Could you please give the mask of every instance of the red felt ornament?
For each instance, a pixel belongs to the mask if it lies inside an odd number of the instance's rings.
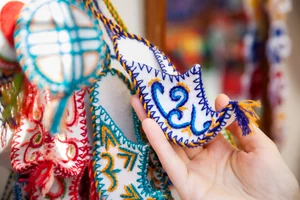
[[[1,29],[5,37],[11,46],[12,47],[14,47],[14,33],[16,22],[17,16],[19,15],[20,11],[24,5],[24,3],[19,1],[10,1],[4,5],[0,13],[0,19]]]

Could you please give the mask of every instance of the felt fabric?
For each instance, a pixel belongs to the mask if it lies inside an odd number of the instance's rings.
[[[15,47],[18,54],[18,60],[24,72],[30,81],[42,89],[48,90],[57,97],[50,109],[49,113],[52,123],[49,128],[51,133],[55,134],[60,131],[63,125],[61,118],[64,114],[66,103],[74,90],[78,90],[89,86],[97,77],[104,67],[109,64],[109,50],[102,38],[102,32],[98,27],[98,22],[92,15],[91,11],[85,7],[84,2],[74,0],[70,1],[62,0],[56,1],[52,0],[40,1],[36,0],[29,3],[22,9],[17,22],[17,28],[15,32]]]
[[[106,110],[109,116],[113,119],[115,124],[123,133],[127,140],[144,146],[148,142],[142,130],[141,125],[137,117],[130,104],[131,95],[135,93],[135,89],[129,78],[129,75],[116,59],[112,59],[111,64],[92,87],[91,98],[95,101],[92,101],[92,105],[94,105],[96,110],[100,107]],[[150,148],[148,154],[145,155],[148,157],[148,163],[143,161],[142,165],[144,166],[148,164],[147,176],[146,176],[150,188],[154,188],[161,191],[169,197],[170,197],[170,192],[168,188],[167,180],[168,180],[167,176],[164,172],[158,159],[152,148]],[[112,38],[113,34],[104,24],[100,22],[100,26],[104,28],[108,31],[103,33],[108,45],[113,49],[113,45],[109,38]],[[131,182],[135,188],[138,187],[134,179],[138,179],[134,173],[129,173],[125,174],[123,170],[119,177],[117,174],[117,179],[123,179],[123,177],[132,177],[133,179]],[[113,199],[119,196],[118,191],[121,186],[117,186],[116,190],[106,194],[108,199]],[[107,162],[103,158],[94,169],[97,172],[101,171],[103,167],[99,164]],[[106,179],[99,179],[94,179],[99,181],[99,184],[105,184],[104,188],[109,187]],[[100,152],[99,147],[94,145],[94,152]],[[156,59],[154,52],[150,59]],[[97,10],[103,11],[100,9],[101,3],[100,1]],[[166,63],[167,67],[172,66],[170,63]],[[101,194],[101,191],[98,186],[98,190]],[[94,160],[98,158],[94,156]],[[137,177],[141,177],[139,174]],[[97,100],[94,99],[96,96]]]
[[[157,176],[157,190],[151,182],[153,177],[148,177],[149,171],[148,167],[153,150],[146,144],[141,136],[139,121],[130,104],[130,98],[134,91],[133,85],[130,82],[122,73],[113,68],[110,68],[100,76],[97,82],[92,86],[91,93],[91,106],[92,110],[94,127],[94,147],[93,162],[95,174],[95,182],[100,196],[109,199],[124,199],[132,197],[147,198],[147,197],[158,198],[162,198],[162,195],[170,195],[165,181],[166,175],[161,173],[158,160],[154,160],[154,166],[152,172],[153,176]]]
[[[127,40],[127,44],[131,42],[136,43],[134,35],[127,37],[115,37],[115,50],[118,50],[117,55],[120,61],[127,69],[131,75],[132,81],[135,82],[149,117],[155,119],[161,127],[169,140],[180,146],[194,147],[199,145],[203,145],[209,141],[219,133],[223,129],[239,118],[244,118],[244,116],[238,116],[239,107],[237,102],[232,102],[226,107],[219,112],[214,111],[208,104],[205,94],[201,74],[201,65],[196,65],[187,72],[181,75],[171,75],[167,73],[158,71],[151,67],[151,62],[149,65],[146,59],[141,60],[137,57],[135,62],[134,58],[135,52],[130,55],[129,51],[122,51],[122,46],[126,44],[125,40]],[[251,131],[244,129],[244,135],[249,134]],[[251,125],[248,122],[246,126]],[[141,44],[146,45],[142,41]],[[144,58],[141,55],[140,59]],[[240,122],[239,125],[243,126]]]
[[[241,102],[231,101],[225,108],[218,112],[214,111],[208,103],[206,98],[201,75],[201,65],[196,65],[187,72],[181,75],[177,75],[175,68],[166,68],[170,63],[168,58],[162,54],[157,54],[155,46],[145,39],[139,36],[125,32],[117,25],[99,13],[96,13],[100,20],[109,27],[116,34],[113,38],[114,48],[117,58],[121,64],[128,72],[135,86],[146,111],[149,117],[153,118],[161,127],[168,139],[179,146],[194,147],[203,145],[207,143],[221,131],[233,122],[237,120],[243,132],[243,136],[252,133],[252,123],[258,118],[252,107],[259,106],[259,104],[251,101]],[[160,68],[163,70],[156,70]]]
[[[16,22],[17,15],[21,12],[20,11],[24,5],[24,3],[20,1],[9,1],[3,6],[0,12],[0,17],[1,29],[4,35],[8,42],[9,42],[10,46],[14,48],[14,33]]]
[[[96,128],[99,130],[95,138],[95,144],[97,148],[94,152],[93,161],[95,162],[94,166],[95,172],[95,180],[97,188],[102,198],[113,199],[127,199],[134,198],[141,199],[152,198],[163,199],[163,193],[150,186],[147,179],[147,170],[149,147],[148,145],[142,145],[129,141],[115,124],[105,110],[100,106],[97,111],[96,120],[100,122],[96,124]]]
[[[33,187],[39,186],[45,195],[52,186],[54,180],[53,176],[62,177],[72,177],[77,176],[82,173],[90,159],[91,149],[89,146],[87,127],[86,126],[86,113],[84,102],[85,90],[75,92],[71,99],[71,101],[67,103],[66,132],[62,132],[54,136],[51,135],[43,125],[43,117],[48,117],[43,114],[45,105],[51,101],[51,97],[49,91],[43,92],[39,91],[34,97],[34,105],[32,113],[28,118],[23,117],[21,121],[21,125],[16,131],[13,137],[11,157],[12,166],[16,172],[23,174],[30,174],[27,189],[29,190]]]
[[[82,199],[79,192],[80,182],[81,184],[82,173],[78,175],[70,178],[63,178],[55,176],[53,184],[48,193],[44,195],[41,193],[37,187],[34,188],[30,195],[30,199],[35,200],[51,199],[52,200],[78,200]]]

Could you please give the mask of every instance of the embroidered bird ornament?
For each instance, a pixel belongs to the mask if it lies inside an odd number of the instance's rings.
[[[156,121],[164,132],[168,140],[182,147],[195,147],[204,145],[208,142],[224,129],[235,121],[237,121],[242,130],[244,136],[248,135],[252,133],[252,129],[258,119],[253,107],[259,107],[261,103],[254,101],[230,101],[228,105],[219,111],[214,111],[209,104],[205,94],[205,90],[202,80],[201,65],[196,65],[186,72],[182,74],[170,73],[164,70],[157,70],[154,66],[159,65],[164,68],[162,60],[171,60],[167,57],[163,57],[159,59],[154,60],[156,47],[147,40],[139,36],[125,32],[118,26],[101,14],[97,13],[99,19],[111,29],[114,33],[113,40],[116,57],[129,74],[135,87],[146,112],[148,116]]]

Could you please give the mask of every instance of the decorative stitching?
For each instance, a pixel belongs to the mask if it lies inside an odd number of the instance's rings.
[[[124,32],[121,28],[111,22],[111,20],[107,19],[99,13],[96,13],[103,23],[114,30],[116,34],[113,38],[114,46],[117,58],[124,68],[125,68],[132,79],[134,85],[139,88],[137,90],[140,95],[140,99],[149,117],[154,118],[158,123],[159,117],[154,117],[155,112],[150,111],[152,105],[148,105],[150,99],[145,100],[143,99],[147,94],[141,94],[145,88],[141,86],[143,79],[138,80],[136,79],[139,74],[132,72],[138,68],[142,71],[144,66],[148,73],[152,72],[152,68],[148,66],[143,64],[137,63],[138,66],[132,66],[135,64],[133,61],[131,65],[124,60],[118,49],[118,39],[126,37],[131,39],[135,39],[139,41],[143,41],[148,47],[154,46],[144,39],[140,37],[133,34],[128,33]],[[203,145],[209,141],[215,134],[208,138],[205,135],[205,139],[199,137],[195,140],[189,141],[187,140],[183,141],[183,138],[177,135],[173,136],[173,132],[171,131],[165,134],[169,140],[180,146],[194,147],[199,145]],[[208,104],[208,100],[206,99],[201,78],[199,75],[199,78],[194,80],[194,83],[197,83],[195,90],[201,90],[197,96],[200,100],[199,104],[204,104],[200,111],[206,110],[206,115],[210,114],[212,118],[217,117],[218,113],[212,110]],[[170,82],[177,81],[177,82],[181,79],[185,80],[185,77],[189,77],[189,73],[192,75],[197,74],[201,75],[201,71],[194,68],[188,72],[182,75],[172,76],[163,72],[162,75],[162,79],[169,78]],[[214,128],[224,127],[226,124],[218,122],[220,123],[216,125],[215,124]],[[204,124],[206,131],[210,126],[210,121]],[[153,69],[155,72],[154,76],[156,77],[160,73],[159,70]],[[165,133],[169,127],[164,128],[161,122],[161,127]],[[247,127],[243,126],[245,131],[247,132]],[[211,135],[211,132],[208,134]]]
[[[125,159],[124,166],[124,168],[128,168],[128,170],[128,171],[132,171],[134,167],[137,160],[137,158],[138,154],[136,152],[132,151],[129,149],[122,147],[117,148],[119,149],[120,153],[117,154],[117,157],[124,159]],[[128,167],[130,165],[129,169]]]
[[[116,174],[122,170],[118,169],[115,169],[115,164],[114,157],[110,154],[107,152],[105,152],[101,154],[101,158],[104,159],[106,159],[108,161],[107,164],[101,172],[110,179],[111,183],[111,184],[107,190],[107,191],[112,192],[116,190],[118,185],[118,180]]]
[[[93,117],[94,137],[94,141],[95,139],[94,146],[93,163],[95,174],[94,172],[96,186],[100,196],[104,198],[108,198],[108,194],[106,189],[104,189],[104,185],[102,182],[103,178],[101,178],[101,174],[97,169],[101,168],[100,164],[96,162],[100,161],[100,153],[98,149],[102,146],[101,141],[97,130],[101,130],[101,124],[105,124],[105,126],[109,126],[115,136],[118,140],[121,145],[125,145],[129,148],[140,151],[142,155],[139,155],[139,163],[145,163],[145,165],[137,165],[141,172],[137,173],[142,177],[136,181],[140,184],[138,188],[142,189],[141,195],[150,196],[160,196],[161,192],[148,188],[149,184],[147,179],[148,157],[147,158],[148,152],[148,146],[140,145],[136,143],[129,141],[123,134],[116,126],[102,107],[97,105],[98,99],[97,100],[98,92],[94,90],[99,87],[96,82],[91,89],[90,93],[91,97],[90,102],[91,100],[91,110]],[[99,82],[102,77],[99,77]]]
[[[106,44],[102,38],[102,32],[98,27],[98,20],[94,18],[92,12],[82,2],[74,0],[70,1],[60,0],[57,2],[51,0],[45,1],[34,1],[24,6],[16,23],[15,40],[15,46],[17,54],[17,58],[25,74],[29,80],[40,88],[51,91],[51,93],[61,97],[61,99],[58,105],[58,109],[53,111],[55,113],[50,130],[52,134],[59,132],[62,123],[61,118],[68,98],[74,90],[79,90],[90,85],[110,62],[110,51]],[[36,31],[33,26],[39,26],[33,23],[38,11],[52,3],[56,4],[59,7],[64,6],[63,12],[67,12],[69,18],[61,24],[62,22],[55,21],[56,18],[49,22],[49,27],[53,21],[52,26],[51,31],[56,31],[59,37],[52,43],[58,45],[59,49],[51,48],[51,44],[42,42],[38,39],[37,41],[32,38],[37,34],[41,35],[46,33],[45,37],[52,32],[46,31]],[[57,62],[61,62],[61,71],[57,72],[56,76],[49,76],[53,73],[46,73],[41,66],[43,57],[42,52],[46,49],[49,55],[53,55]],[[85,70],[85,62],[88,56],[94,56],[96,64],[90,68],[89,71]],[[84,20],[77,22],[74,12],[79,13],[87,17],[89,25],[83,24]],[[74,70],[67,70],[68,66],[64,61],[65,56],[70,56],[74,65],[69,64]],[[95,46],[88,45],[84,50],[83,43],[95,41]],[[82,31],[87,31],[94,34],[89,34],[89,39],[82,35]],[[34,51],[35,48],[44,49],[40,52]],[[70,45],[71,49],[66,49],[64,45]],[[64,34],[68,36],[69,40],[65,41],[66,37],[63,37]],[[60,29],[55,26],[62,26]],[[33,44],[33,40],[37,42]],[[79,62],[76,61],[80,58]]]

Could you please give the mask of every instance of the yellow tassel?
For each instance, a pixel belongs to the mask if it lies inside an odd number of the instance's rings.
[[[257,108],[261,107],[261,105],[260,101],[246,100],[238,103],[238,107],[239,106],[241,110],[243,110],[245,114],[248,118],[250,122],[249,127],[251,131],[250,136],[253,132],[253,125],[257,126],[258,128],[258,124],[257,121],[259,120],[259,116],[256,113],[254,109],[254,107],[258,107]]]

